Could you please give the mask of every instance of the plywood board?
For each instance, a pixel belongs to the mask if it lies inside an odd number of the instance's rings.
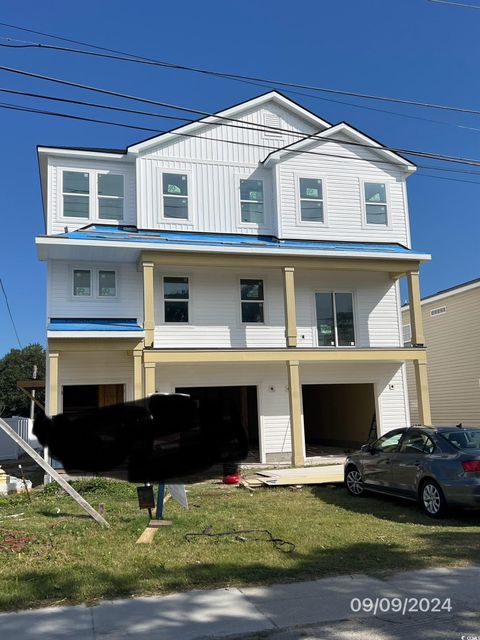
[[[321,484],[335,482],[342,482],[344,478],[344,474],[343,465],[330,465],[321,467],[295,468],[280,470],[260,472],[257,473],[258,480],[263,484],[279,486],[283,485],[302,484]]]

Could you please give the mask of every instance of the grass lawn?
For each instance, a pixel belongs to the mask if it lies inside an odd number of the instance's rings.
[[[31,504],[22,496],[0,497],[0,609],[9,610],[58,604],[93,602],[99,599],[237,585],[249,585],[323,577],[336,574],[364,572],[373,575],[405,569],[464,564],[477,560],[480,541],[480,519],[478,514],[458,514],[455,518],[436,522],[423,515],[415,504],[376,496],[351,498],[341,486],[304,487],[300,490],[283,487],[257,489],[252,495],[244,489],[209,483],[189,486],[190,511],[186,511],[171,501],[166,504],[166,517],[174,521],[172,527],[158,530],[152,545],[135,545],[136,540],[148,522],[147,514],[138,509],[135,486],[103,479],[74,483],[82,494],[94,507],[105,504],[109,529],[101,528],[55,485],[34,490]],[[274,536],[295,543],[294,553],[283,553],[268,542],[244,540],[233,537],[217,540],[202,538],[186,541],[185,533],[202,531],[210,527],[212,532],[240,529],[269,529]],[[34,539],[19,552],[2,551],[1,544],[8,530],[23,532]],[[24,511],[24,516],[13,520],[4,516]]]

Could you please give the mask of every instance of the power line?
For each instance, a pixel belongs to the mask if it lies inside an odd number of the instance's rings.
[[[63,85],[82,89],[112,96],[151,104],[185,112],[200,114],[205,117],[218,119],[223,121],[240,123],[244,129],[246,125],[243,121],[218,114],[173,104],[140,97],[61,79],[36,73],[4,66],[0,66],[0,70],[35,78]],[[480,160],[450,156],[400,148],[381,146],[377,149],[399,154],[403,153],[409,155],[463,164],[480,165]],[[325,141],[326,139],[318,136],[299,132],[294,132],[277,127],[272,127],[265,125],[246,126],[251,130],[270,130],[286,132],[293,136],[300,136],[305,139]],[[376,148],[368,144],[330,138],[331,141],[336,141],[349,146],[369,148],[371,150]],[[169,132],[165,131],[161,133],[172,133],[176,135],[182,135],[174,129]],[[270,149],[276,151],[279,147],[270,147]],[[314,152],[304,151],[304,153],[316,153]],[[264,149],[269,147],[262,145]]]
[[[0,285],[2,289],[4,296],[9,316],[12,323],[13,327],[20,349],[22,349],[22,345],[20,341],[19,336],[13,317],[10,307],[6,291],[1,278],[0,279]]]
[[[463,8],[480,9],[480,5],[474,5],[463,3],[454,2],[445,0],[430,0],[428,1],[432,2],[448,5],[463,7]]]
[[[131,63],[136,61],[147,64],[171,69],[187,71],[229,79],[245,81],[261,82],[269,85],[290,88],[306,89],[313,91],[355,97],[362,99],[396,103],[412,106],[480,115],[480,111],[471,109],[448,105],[370,94],[348,90],[333,89],[328,87],[283,81],[226,72],[221,72],[213,70],[167,62],[118,50],[92,44],[34,30],[4,22],[0,22],[2,26],[76,44],[112,54],[126,57]],[[54,48],[54,45],[40,45],[33,43],[44,48]],[[472,5],[465,5],[473,8],[480,8]],[[83,53],[93,55],[92,51]]]

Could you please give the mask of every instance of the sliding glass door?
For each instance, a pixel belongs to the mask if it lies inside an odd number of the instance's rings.
[[[354,314],[353,309],[353,297],[352,293],[344,292],[317,292],[315,295],[318,341],[319,346],[327,347],[338,346],[355,346]]]

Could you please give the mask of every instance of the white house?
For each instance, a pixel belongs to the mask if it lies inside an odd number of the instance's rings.
[[[262,462],[290,459],[300,466],[317,446],[352,446],[367,439],[374,415],[379,433],[410,424],[404,363],[413,362],[421,421],[428,425],[430,417],[419,295],[418,266],[431,257],[411,249],[406,180],[416,167],[346,123],[332,125],[276,91],[121,150],[39,147],[39,154],[46,232],[36,239],[39,258],[48,263],[47,330],[48,339],[47,410],[49,414],[178,390],[234,398],[250,435],[253,450]],[[404,275],[410,281],[413,346],[403,347],[399,278]]]

